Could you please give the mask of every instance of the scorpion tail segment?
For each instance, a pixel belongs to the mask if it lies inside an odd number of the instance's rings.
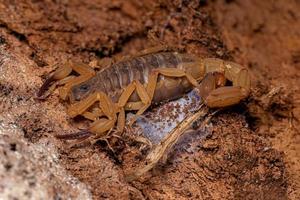
[[[210,72],[206,74],[206,75],[202,80],[198,88],[200,93],[200,96],[204,99],[206,99],[210,94],[210,93],[218,87],[221,87],[225,85],[226,81],[224,74],[223,74],[219,72]]]
[[[230,106],[237,104],[242,100],[245,98],[246,98],[244,90],[241,87],[237,86],[226,86],[224,87],[218,88],[210,93],[208,97],[205,100],[205,104],[210,107],[213,108],[218,108]]]
[[[74,133],[68,134],[56,135],[55,137],[59,139],[66,140],[83,140],[88,138],[94,134],[88,130],[81,130],[81,131]]]
[[[238,86],[242,88],[245,95],[246,96],[248,96],[249,95],[251,83],[249,73],[247,69],[236,63],[232,62],[225,62],[225,77],[231,81],[232,81],[233,85],[234,86]]]
[[[230,106],[238,103],[249,95],[250,87],[250,77],[247,69],[236,63],[224,61],[220,59],[215,59],[209,58],[204,60],[206,74],[212,73],[216,73],[220,75],[213,75],[213,77],[209,77],[209,74],[203,81],[202,92],[204,95],[203,97],[206,105],[212,108],[223,107]],[[224,86],[227,79],[232,82],[232,86]]]

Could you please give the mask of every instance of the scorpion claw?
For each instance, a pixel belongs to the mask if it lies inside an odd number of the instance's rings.
[[[49,88],[51,84],[54,80],[53,76],[52,76],[47,79],[46,80],[41,87],[37,93],[36,96],[37,99],[42,100],[46,99],[48,95],[44,95],[45,91],[49,89],[47,88]]]

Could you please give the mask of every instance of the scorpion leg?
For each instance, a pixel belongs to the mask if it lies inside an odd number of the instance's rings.
[[[118,106],[123,109],[123,110],[121,111],[124,112],[124,111],[123,107],[124,108],[127,103],[127,102],[132,94],[136,90],[138,95],[140,98],[142,103],[143,103],[142,107],[139,108],[137,113],[135,114],[138,115],[139,115],[143,113],[151,104],[151,100],[149,96],[146,88],[137,80],[134,81],[126,87],[124,91],[120,97],[118,102]],[[124,127],[123,126],[120,121],[119,127],[118,128]],[[120,116],[120,120],[123,120],[122,116],[121,118]],[[122,114],[124,114],[123,113],[119,113]],[[124,122],[125,124],[125,119]],[[130,124],[132,124],[131,122]]]
[[[70,62],[67,62],[67,63],[58,68],[43,84],[37,94],[38,99],[39,98],[46,98],[43,95],[53,82],[59,80],[63,80],[62,82],[66,81],[64,86],[60,91],[60,95],[62,99],[65,99],[70,89],[75,85],[85,81],[95,75],[95,74],[94,70],[87,65],[81,64],[83,63],[78,63],[74,64]],[[80,74],[80,76],[78,77],[68,78],[68,77],[73,70]],[[51,88],[51,92],[53,91],[56,86],[56,85],[52,87]]]
[[[135,56],[142,56],[150,54],[155,53],[166,51],[168,51],[172,49],[169,46],[165,45],[159,45],[157,46],[151,47],[143,50],[136,54]]]
[[[226,79],[232,82],[232,86],[225,86],[217,88],[208,93],[204,99],[206,105],[210,107],[224,107],[233,105],[238,103],[249,95],[250,89],[250,78],[247,69],[235,63],[231,62],[227,62],[216,59],[204,59],[204,63],[209,63],[212,67],[206,70],[209,71],[213,71],[215,67],[215,69],[220,69],[220,66],[223,65],[224,72],[223,73]]]
[[[136,102],[127,102],[124,108],[126,111],[130,111],[139,110],[144,104],[140,101]]]
[[[187,73],[183,70],[176,68],[157,68],[159,69],[155,69],[159,72],[159,74],[165,75],[163,76],[174,77],[185,77],[193,86],[198,87],[199,87],[199,85],[196,79],[192,77],[189,73]]]
[[[115,106],[111,100],[105,93],[101,92],[95,92],[82,101],[74,104],[70,106],[67,112],[72,117],[83,114],[86,114],[87,118],[91,117],[92,120],[95,120],[91,125],[89,129],[88,130],[93,133],[98,134],[95,136],[99,137],[102,134],[114,127],[114,125],[117,119]],[[100,107],[101,110],[96,112],[96,114],[89,116],[90,113],[86,112],[85,111],[97,101],[99,101]],[[107,117],[105,118],[103,117],[99,119],[97,119],[97,114],[103,116]]]
[[[125,111],[123,107],[122,107],[119,112],[117,123],[117,131],[121,133],[122,133],[125,127],[125,119],[126,121]]]
[[[103,111],[99,108],[95,108],[90,112],[91,111],[87,111],[82,114],[81,115],[86,118],[93,121],[98,120],[96,119],[102,116],[104,116],[104,115]]]
[[[172,48],[166,45],[160,45],[152,47],[145,49],[144,49],[137,53],[133,55],[125,56],[116,59],[118,63],[119,62],[122,61],[126,61],[136,57],[144,56],[150,54],[161,52],[166,52],[172,50]]]
[[[86,98],[79,102],[73,104],[68,108],[67,112],[69,116],[73,118],[74,117],[82,114],[96,102],[99,101],[101,110],[99,113],[102,111],[106,116],[112,116],[116,109],[115,110],[115,105],[113,104],[111,100],[105,93],[101,92],[94,92],[94,93],[90,95]]]
[[[111,66],[112,64],[113,66],[114,60],[112,58],[108,57],[103,57],[105,58],[101,58],[100,60],[95,60],[90,62],[89,65],[90,66],[94,69],[103,69]]]

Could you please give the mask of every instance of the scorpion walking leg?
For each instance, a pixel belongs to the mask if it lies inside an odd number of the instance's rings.
[[[144,56],[150,54],[161,52],[166,52],[172,50],[172,48],[166,45],[159,45],[157,46],[151,47],[143,50],[133,55],[129,56],[124,56],[118,59],[119,58],[115,59],[118,61],[116,62],[125,61],[126,61],[136,57]]]
[[[172,49],[169,46],[165,45],[158,45],[160,46],[156,46],[145,49],[135,55],[136,56],[142,56],[150,54],[155,53],[166,51],[170,51]]]
[[[196,79],[194,79],[191,75],[187,73],[183,70],[175,68],[176,69],[172,68],[158,68],[157,71],[161,74],[165,76],[172,77],[183,77],[187,78],[188,81],[195,87],[199,87],[199,85]]]
[[[117,122],[117,131],[120,133],[122,133],[125,127],[125,121],[126,119],[124,107],[120,108],[120,109]]]
[[[123,120],[123,116],[122,116],[120,116],[121,114],[123,115],[124,111],[124,108],[127,102],[134,91],[136,90],[138,95],[140,98],[143,105],[144,106],[140,107],[136,115],[140,115],[142,113],[150,106],[151,102],[151,100],[145,87],[137,80],[134,81],[126,87],[124,91],[120,97],[118,103],[119,108],[122,108],[121,112],[120,111],[119,118],[118,129],[122,129],[123,126],[124,128],[123,122],[124,122],[125,125],[125,119]],[[125,118],[125,114],[124,114],[124,118]]]
[[[101,116],[103,111],[103,116],[108,117],[106,118],[101,118],[97,120],[94,121],[89,129],[92,133],[96,133],[97,137],[114,127],[114,125],[117,119],[116,112],[117,109],[111,100],[105,93],[101,92],[95,92],[82,101],[74,104],[69,107],[67,113],[72,117],[86,113],[86,110],[92,106],[95,102],[99,101],[101,111],[97,112]]]
[[[99,108],[95,108],[90,112],[91,111],[87,111],[82,114],[81,115],[86,118],[90,120],[95,121],[100,117],[105,115],[101,109]]]

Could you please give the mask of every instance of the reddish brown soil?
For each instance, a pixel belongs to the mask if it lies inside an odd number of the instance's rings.
[[[300,199],[300,105],[299,85],[300,81],[300,42],[299,13],[300,5],[297,0],[266,1],[252,0],[187,1],[133,0],[44,1],[24,0],[16,1],[0,0],[0,47],[9,52],[20,55],[32,61],[25,74],[11,74],[11,81],[4,82],[0,80],[0,91],[1,99],[5,99],[3,111],[16,110],[16,119],[13,123],[22,128],[27,139],[33,143],[46,138],[57,146],[61,154],[60,162],[70,173],[89,186],[95,199],[287,199]],[[191,140],[187,147],[171,153],[167,162],[161,162],[157,167],[137,181],[130,183],[125,181],[122,169],[135,165],[143,155],[133,145],[123,150],[118,162],[99,144],[90,147],[68,150],[63,143],[52,136],[60,132],[73,132],[77,124],[66,116],[63,105],[56,93],[44,102],[33,101],[33,97],[40,86],[45,74],[54,69],[53,65],[70,59],[88,62],[107,56],[119,56],[133,54],[141,50],[162,43],[202,57],[216,57],[237,62],[248,68],[253,82],[251,96],[245,101],[216,115],[212,120],[213,133],[203,141]],[[17,77],[22,76],[34,83],[24,87]],[[33,106],[37,109],[15,109],[23,103]],[[189,145],[196,146],[192,152],[187,150]]]

